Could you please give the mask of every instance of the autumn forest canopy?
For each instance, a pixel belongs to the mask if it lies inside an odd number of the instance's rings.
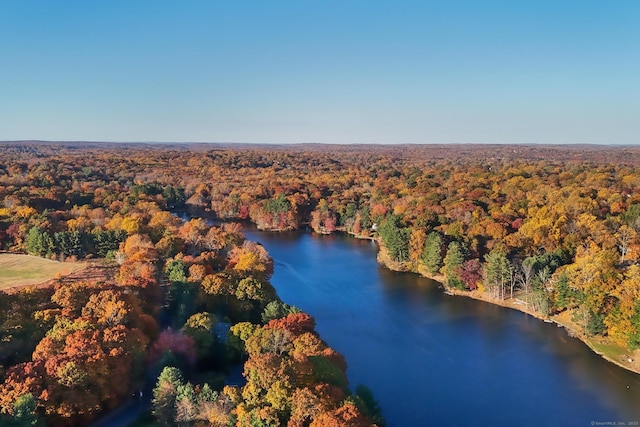
[[[263,246],[245,239],[239,223],[250,222],[264,230],[310,230],[323,234],[341,232],[379,242],[379,261],[390,269],[417,273],[437,279],[451,292],[480,294],[493,301],[514,301],[542,318],[565,313],[587,337],[599,337],[631,351],[640,348],[640,148],[585,146],[348,146],[170,145],[20,142],[0,144],[0,250],[62,261],[86,260],[85,275],[58,276],[40,286],[8,289],[0,295],[0,422],[15,425],[84,425],[125,401],[137,390],[152,387],[154,420],[164,425],[364,426],[385,424],[378,406],[368,389],[347,383],[345,359],[317,334],[313,317],[280,300],[269,281],[275,265]],[[238,363],[243,363],[243,384],[225,384],[224,376]]]

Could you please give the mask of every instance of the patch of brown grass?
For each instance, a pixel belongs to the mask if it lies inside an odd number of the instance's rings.
[[[38,284],[55,278],[62,277],[84,268],[87,264],[80,262],[60,262],[33,256],[16,254],[0,253],[0,290],[5,290],[13,287]]]

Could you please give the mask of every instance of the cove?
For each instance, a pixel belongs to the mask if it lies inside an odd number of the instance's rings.
[[[346,357],[351,387],[361,383],[371,388],[383,410],[388,426],[589,426],[605,423],[612,425],[638,425],[640,418],[640,376],[611,364],[592,352],[584,343],[568,336],[565,330],[522,313],[476,300],[444,294],[436,282],[414,275],[388,271],[377,264],[375,243],[338,234],[326,236],[302,232],[263,232],[245,225],[244,233],[247,237],[264,245],[275,261],[275,272],[271,281],[282,299],[305,310],[316,318],[318,331],[327,343]]]

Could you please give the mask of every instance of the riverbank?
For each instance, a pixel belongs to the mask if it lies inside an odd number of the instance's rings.
[[[337,233],[327,237],[306,232],[282,233],[261,232],[249,225],[245,230],[247,239],[261,242],[277,263],[272,283],[284,300],[313,314],[324,339],[344,354],[348,363],[350,384],[366,383],[373,390],[391,426],[420,425],[428,418],[436,424],[482,425],[571,425],[571,420],[611,419],[637,419],[640,411],[629,399],[637,402],[640,395],[640,376],[633,372],[618,369],[584,346],[580,341],[568,338],[565,330],[522,314],[468,299],[446,295],[440,285],[415,274],[398,274],[377,264],[378,245]],[[502,406],[511,409],[487,414],[486,408],[495,403],[491,395],[503,395]],[[465,404],[465,414],[461,414],[456,402],[462,391],[475,397]],[[425,393],[425,386],[436,393]],[[394,369],[379,369],[389,365]]]
[[[573,310],[566,310],[558,314],[546,317],[529,307],[525,300],[518,298],[522,293],[514,294],[514,298],[496,299],[481,290],[465,291],[452,288],[445,285],[445,277],[439,274],[434,275],[419,267],[417,273],[410,262],[399,262],[391,260],[385,248],[379,244],[377,258],[379,264],[392,271],[414,273],[439,283],[445,293],[449,295],[466,297],[522,312],[542,321],[555,324],[566,329],[569,336],[576,338],[586,344],[592,351],[611,363],[635,373],[640,374],[640,349],[632,350],[622,346],[605,337],[588,337],[583,330],[572,318]]]
[[[578,339],[587,345],[592,351],[611,363],[635,373],[640,374],[640,349],[630,350],[604,337],[590,337],[585,334],[577,323],[572,320],[572,311],[568,310],[548,317],[542,315],[529,307],[525,301],[514,296],[514,298],[496,299],[481,290],[465,291],[452,288],[445,285],[445,276],[430,274],[425,270],[414,271],[410,262],[397,262],[390,259],[384,246],[378,245],[379,249],[377,259],[380,265],[392,271],[405,272],[417,274],[439,283],[445,293],[449,295],[465,297],[519,311],[545,322],[554,323],[565,328],[570,336]]]
[[[480,290],[468,291],[447,288],[443,283],[445,278],[441,275],[435,276],[420,274],[423,276],[439,283],[448,295],[465,297],[477,300],[522,312],[544,322],[550,323],[554,323],[559,327],[564,327],[567,331],[568,335],[581,341],[587,345],[591,350],[609,362],[632,372],[640,374],[640,348],[632,351],[615,343],[611,340],[604,337],[589,337],[583,332],[578,324],[572,320],[572,310],[566,310],[558,314],[547,317],[543,316],[539,313],[529,308],[525,302],[518,298],[508,299],[495,299]]]
[[[528,307],[526,303],[518,298],[510,299],[495,299],[480,290],[464,291],[449,288],[444,284],[445,278],[442,274],[434,275],[422,269],[415,272],[410,262],[396,262],[391,260],[386,250],[380,243],[376,237],[367,235],[359,235],[348,231],[343,227],[337,227],[336,232],[345,234],[355,239],[370,240],[377,243],[378,250],[377,259],[379,264],[389,270],[416,274],[438,282],[446,294],[454,296],[461,296],[519,311],[545,322],[552,323],[565,328],[570,336],[578,339],[587,345],[593,352],[609,362],[629,371],[640,374],[640,349],[632,351],[611,341],[605,337],[588,337],[572,319],[572,314],[570,310],[548,317],[543,316]],[[265,229],[261,231],[275,232],[283,230]],[[253,224],[250,220],[245,222]],[[323,235],[328,233],[318,233]]]

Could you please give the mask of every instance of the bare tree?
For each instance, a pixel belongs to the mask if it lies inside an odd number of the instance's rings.
[[[276,354],[281,355],[286,352],[290,350],[292,346],[292,336],[288,330],[278,329],[272,329],[269,338],[266,348],[270,351]]]
[[[115,259],[117,263],[117,264],[121,266],[124,263],[125,259],[125,253],[120,251],[116,251],[115,254]]]
[[[631,243],[633,239],[634,230],[626,225],[622,225],[618,230],[616,234],[617,240],[617,246],[619,250],[620,254],[620,264],[624,263],[626,255],[629,251]]]
[[[521,272],[516,262],[512,261],[508,268],[508,276],[510,288],[510,298],[513,299],[513,295],[514,289],[518,283],[521,283]]]
[[[548,292],[552,291],[554,289],[553,288],[549,286],[552,284],[551,279],[551,275],[549,270],[546,266],[544,269],[540,270],[537,274],[538,279],[539,279],[542,290]]]
[[[528,297],[529,291],[534,274],[534,270],[533,263],[525,260],[520,265],[521,274],[519,275],[519,279],[522,286],[525,292],[525,300],[528,304]]]

